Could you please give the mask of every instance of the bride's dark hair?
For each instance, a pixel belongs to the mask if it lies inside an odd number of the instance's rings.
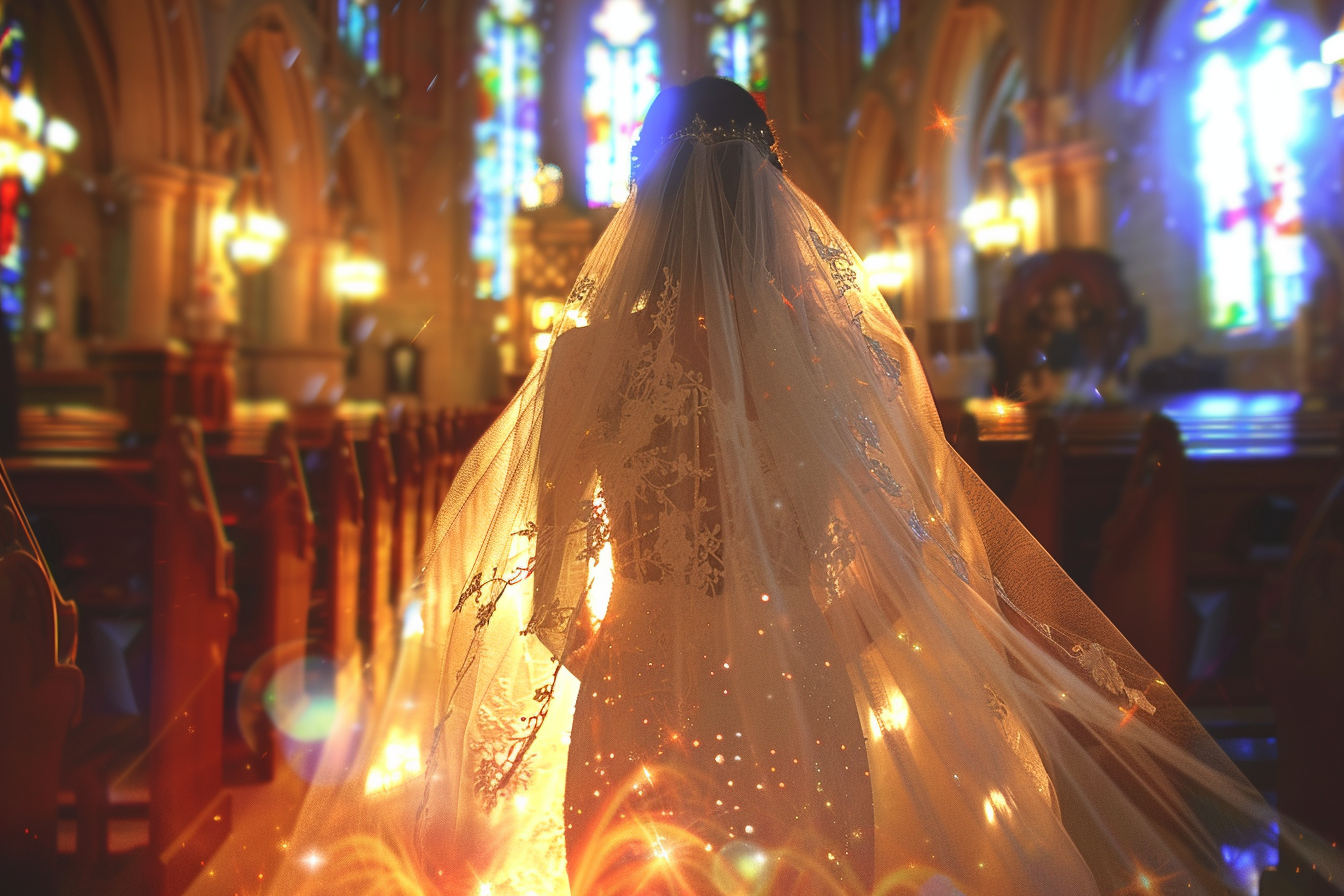
[[[717,77],[703,77],[683,86],[667,87],[658,94],[647,111],[640,136],[631,151],[632,176],[638,183],[665,143],[680,133],[695,127],[698,117],[709,132],[718,129],[728,133],[756,134],[771,147],[769,154],[771,164],[783,171],[783,166],[774,148],[775,136],[767,115],[750,93],[733,81]]]

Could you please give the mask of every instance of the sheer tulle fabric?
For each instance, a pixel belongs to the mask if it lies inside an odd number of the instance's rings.
[[[1239,891],[1223,854],[1270,840],[1270,812],[1160,679],[1076,588],[1032,588],[1033,576],[990,567],[997,531],[981,532],[966,493],[979,485],[943,439],[918,360],[885,303],[866,284],[853,252],[826,217],[768,162],[758,142],[691,134],[666,145],[588,259],[550,349],[461,471],[437,521],[420,590],[409,601],[389,692],[349,711],[344,742],[330,744],[293,841],[296,855],[318,848],[329,858],[318,871],[297,862],[281,875],[281,891],[494,893],[1083,893]],[[1057,570],[1033,543],[1029,563]]]

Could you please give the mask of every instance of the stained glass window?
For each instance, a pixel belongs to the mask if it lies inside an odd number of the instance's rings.
[[[734,81],[753,93],[763,94],[768,88],[766,14],[754,0],[720,0],[713,8],[717,20],[710,32],[710,53],[716,73],[720,76]]]
[[[27,255],[28,203],[22,175],[14,171],[0,179],[0,312],[7,316],[10,333],[16,336],[21,332],[24,321],[24,277]],[[6,92],[10,101],[18,99],[23,78],[26,45],[24,31],[18,22],[11,19],[0,25],[0,88]]]
[[[584,97],[584,112],[587,129],[586,163],[585,168],[588,204],[592,207],[620,205],[628,195],[630,176],[630,153],[643,122],[644,115],[659,89],[661,69],[658,47],[652,36],[657,20],[641,0],[603,0],[591,20],[592,36],[586,48],[585,59],[587,79]]]
[[[475,126],[475,198],[473,212],[472,254],[476,270],[476,297],[504,299],[512,290],[512,256],[509,225],[518,208],[521,186],[536,178],[539,146],[539,112],[541,43],[539,30],[534,21],[534,0],[487,0],[477,17],[478,50],[474,61],[478,96]]]
[[[346,51],[361,62],[366,73],[371,76],[378,74],[381,68],[381,40],[379,10],[379,0],[338,0],[337,9],[339,39]]]
[[[1306,245],[1303,230],[1304,171],[1300,160],[1307,110],[1303,90],[1313,86],[1303,81],[1287,40],[1287,28],[1281,20],[1255,21],[1256,0],[1229,0],[1207,3],[1196,25],[1196,36],[1210,47],[1196,63],[1194,88],[1189,107],[1194,130],[1195,170],[1203,212],[1203,278],[1208,323],[1215,329],[1232,332],[1280,328],[1292,322],[1306,295]]]
[[[900,0],[861,0],[860,13],[861,60],[865,68],[871,67],[877,56],[899,29],[900,21]]]

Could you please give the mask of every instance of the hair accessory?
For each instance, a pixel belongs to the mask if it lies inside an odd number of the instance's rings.
[[[693,140],[704,145],[709,145],[737,141],[745,141],[755,144],[782,170],[782,164],[776,138],[768,127],[731,122],[726,126],[711,126],[697,113],[690,125],[666,136],[658,145],[657,149],[649,158],[657,157],[667,145],[684,140]],[[632,176],[636,177],[643,166],[637,155],[632,161]]]

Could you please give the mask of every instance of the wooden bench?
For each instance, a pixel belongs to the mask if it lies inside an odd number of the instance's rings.
[[[366,440],[356,443],[356,456],[364,489],[363,525],[361,547],[358,625],[365,656],[385,655],[394,637],[395,613],[391,595],[393,556],[393,520],[397,496],[397,475],[385,419],[378,415],[369,426]],[[385,683],[374,669],[375,694],[382,694]]]
[[[321,448],[310,448],[304,452],[304,464],[316,527],[316,563],[312,598],[308,620],[309,635],[316,652],[331,659],[339,666],[360,655],[358,620],[364,509],[364,495],[353,443],[347,422],[337,419],[332,427],[329,442]]]
[[[417,432],[421,455],[422,485],[420,497],[419,543],[422,550],[432,531],[435,519],[442,501],[441,486],[447,458],[440,448],[438,424],[427,411],[421,415]]]
[[[0,739],[0,878],[8,892],[42,894],[55,893],[58,851],[57,844],[58,786],[60,766],[67,735],[78,719],[82,701],[83,675],[72,663],[75,644],[73,626],[78,624],[73,605],[62,599],[51,578],[5,470],[0,463],[0,683],[0,713],[8,733]],[[66,651],[58,634],[63,621],[66,628]]]
[[[1192,653],[1195,623],[1194,614],[1186,600],[1187,475],[1185,455],[1179,429],[1169,418],[1154,414],[1146,423],[1114,516],[1104,526],[1101,550],[1090,593],[1096,604],[1171,686],[1179,689],[1185,683]]]
[[[1319,504],[1293,554],[1281,605],[1255,645],[1257,675],[1268,691],[1275,718],[1278,743],[1277,793],[1279,810],[1334,843],[1344,840],[1344,691],[1344,653],[1339,646],[1344,634],[1344,477],[1342,473]],[[1333,891],[1319,879],[1306,884],[1294,870],[1305,863],[1293,851],[1292,837],[1282,837],[1279,873],[1266,880],[1263,893],[1328,893]]]
[[[396,486],[393,515],[391,602],[398,620],[408,591],[416,579],[420,549],[422,468],[422,457],[417,433],[408,412],[403,411],[401,418],[390,435],[392,452],[396,467]]]
[[[1064,477],[1062,434],[1057,420],[1052,416],[1042,416],[1035,423],[1031,440],[1027,445],[1012,493],[1007,503],[1008,507],[1046,550],[1057,559],[1061,556]]]
[[[78,860],[89,885],[106,875],[109,819],[112,814],[148,819],[148,848],[140,865],[144,891],[174,896],[185,889],[231,830],[231,799],[222,788],[223,701],[226,654],[238,611],[232,588],[232,548],[225,539],[196,424],[178,419],[165,428],[152,455],[17,457],[10,464],[11,479],[40,536],[46,534],[53,573],[81,608],[80,665],[86,679],[83,719],[68,740],[62,778],[75,792]],[[111,788],[127,801],[112,805]]]
[[[260,693],[253,693],[281,663],[304,656],[313,573],[313,520],[294,436],[288,421],[276,420],[260,434],[242,427],[229,438],[207,448],[207,463],[215,489],[225,533],[235,551],[234,589],[239,601],[237,633],[230,643],[226,664],[225,717],[225,769],[229,782],[271,781],[279,748],[275,729],[266,712],[235,712],[234,707],[261,709]]]

